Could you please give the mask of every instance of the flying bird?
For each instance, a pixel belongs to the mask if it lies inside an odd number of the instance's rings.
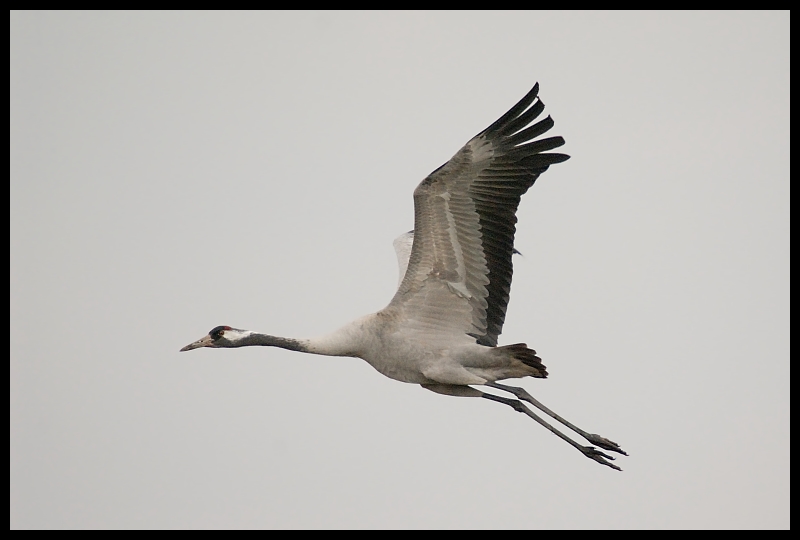
[[[228,326],[216,326],[207,335],[180,350],[269,346],[313,354],[362,358],[383,375],[445,395],[482,398],[506,405],[524,413],[594,461],[620,471],[613,457],[594,447],[581,445],[562,433],[523,403],[528,403],[603,450],[627,455],[616,442],[580,429],[540,403],[522,388],[500,384],[499,380],[528,377],[547,378],[547,372],[536,352],[523,343],[498,345],[509,301],[517,210],[521,197],[549,166],[569,159],[567,154],[548,152],[565,144],[561,136],[538,138],[555,125],[549,116],[533,124],[544,109],[536,84],[514,107],[473,138],[450,159],[421,182],[414,191],[414,229],[394,240],[400,272],[398,289],[386,308],[355,320],[327,335],[309,339],[284,338]],[[514,399],[478,389],[473,386],[487,387],[513,395]]]

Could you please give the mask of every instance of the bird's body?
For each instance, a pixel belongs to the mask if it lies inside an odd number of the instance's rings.
[[[520,198],[549,166],[569,158],[563,154],[545,152],[565,144],[561,136],[534,140],[554,126],[550,117],[530,125],[543,109],[536,85],[516,106],[466,144],[451,159],[421,182],[414,192],[415,214],[414,230],[395,239],[400,275],[397,293],[385,309],[355,320],[327,335],[302,341],[223,326],[217,327],[205,337],[185,347],[181,351],[204,347],[274,346],[307,353],[362,358],[383,375],[447,395],[481,397],[503,403],[527,414],[595,461],[619,469],[605,459],[614,459],[593,448],[578,445],[532,412],[519,399],[532,404],[602,448],[625,454],[616,443],[580,430],[539,403],[522,389],[500,385],[497,380],[526,377],[546,378],[547,372],[535,352],[522,343],[498,347],[510,291],[516,213]],[[514,394],[517,401],[476,390],[469,385],[484,385]]]
[[[350,322],[333,332],[311,339],[291,340],[228,327],[218,327],[224,333],[213,347],[237,347],[258,345],[275,346],[312,354],[361,358],[385,376],[406,383],[431,385],[436,384],[466,385],[527,376],[540,376],[536,369],[512,358],[518,348],[479,346],[471,336],[438,336],[434,333],[420,332],[395,310],[386,309]]]

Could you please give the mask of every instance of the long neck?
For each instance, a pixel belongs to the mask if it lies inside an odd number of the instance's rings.
[[[232,347],[251,346],[270,346],[319,355],[360,357],[366,342],[370,341],[372,322],[376,315],[372,314],[353,321],[327,335],[305,340],[298,340],[273,336],[256,332],[252,332],[233,343]]]
[[[257,346],[272,346],[294,351],[307,352],[311,352],[308,348],[308,342],[305,340],[297,340],[290,338],[285,338],[252,332],[238,341],[232,343],[232,347]]]

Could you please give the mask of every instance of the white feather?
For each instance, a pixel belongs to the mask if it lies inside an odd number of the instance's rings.
[[[398,289],[402,282],[408,266],[414,238],[414,233],[413,230],[399,236],[392,242],[397,256],[399,276],[398,277]]]

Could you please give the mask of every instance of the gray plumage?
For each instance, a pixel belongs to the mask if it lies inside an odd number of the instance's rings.
[[[559,136],[538,139],[555,125],[549,116],[533,124],[544,110],[536,85],[524,98],[498,120],[470,140],[451,159],[424,179],[414,191],[415,221],[413,230],[395,239],[400,275],[398,290],[386,309],[360,318],[327,335],[302,341],[223,326],[216,327],[206,336],[180,350],[185,351],[203,347],[222,348],[261,345],[323,355],[361,357],[385,376],[404,382],[413,383],[440,394],[483,398],[505,404],[527,415],[595,461],[619,470],[610,460],[615,459],[591,446],[582,446],[560,432],[524,405],[524,400],[603,449],[626,454],[617,444],[598,435],[587,433],[546,408],[523,389],[499,384],[498,380],[523,377],[546,378],[547,372],[536,352],[523,343],[498,346],[508,304],[513,269],[514,239],[520,198],[549,166],[569,159],[567,155],[550,151],[565,144]],[[515,400],[474,389],[471,385],[484,385],[515,395]]]

